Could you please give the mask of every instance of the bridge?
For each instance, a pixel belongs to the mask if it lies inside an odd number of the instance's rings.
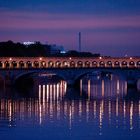
[[[121,58],[103,57],[3,57],[1,58],[0,59],[0,76],[3,80],[5,84],[7,83],[14,84],[17,79],[23,76],[27,75],[31,75],[34,73],[42,73],[55,74],[61,77],[66,81],[67,81],[68,85],[72,85],[81,77],[86,74],[94,72],[105,72],[121,76],[126,80],[127,80],[128,84],[135,84],[135,86],[140,78],[140,57],[125,57]]]

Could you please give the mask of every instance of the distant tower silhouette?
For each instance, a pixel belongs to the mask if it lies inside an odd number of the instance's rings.
[[[81,52],[81,32],[79,32],[79,52]]]

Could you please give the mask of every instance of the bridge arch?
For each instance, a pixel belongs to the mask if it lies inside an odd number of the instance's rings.
[[[106,66],[108,67],[112,67],[112,62],[111,61],[107,61]]]
[[[26,67],[29,68],[33,67],[32,66],[32,62],[31,61],[27,61],[26,63]]]
[[[0,68],[4,67],[3,66],[3,62],[1,60],[0,62]]]
[[[25,67],[25,63],[22,61],[20,61],[19,64],[19,68],[24,68]]]
[[[71,61],[70,63],[70,67],[74,68],[76,66],[74,61]]]
[[[44,61],[41,62],[41,67],[44,68],[46,67],[46,62]]]
[[[12,65],[11,63],[12,68],[17,68],[17,62],[16,61],[12,61]]]
[[[53,61],[49,61],[48,63],[48,67],[51,68],[55,65],[54,64]]]
[[[9,61],[5,61],[4,66],[6,68],[10,68],[10,62]]]
[[[78,61],[77,63],[77,67],[81,67],[79,68],[83,67],[83,62],[82,61]]]
[[[85,62],[85,67],[90,67],[90,62],[88,61]]]
[[[63,67],[69,67],[69,62],[65,61],[63,61],[62,65],[63,63]]]
[[[58,68],[62,67],[61,66],[61,62],[60,61],[56,61],[55,63],[55,67]]]
[[[34,65],[35,68],[39,68],[39,62],[38,61],[34,61],[33,65]]]
[[[97,67],[97,61],[93,61],[92,63],[92,67]]]
[[[140,61],[139,61],[136,63],[138,68],[140,68]]]
[[[127,67],[128,66],[126,61],[124,61],[121,63],[122,67]]]
[[[37,71],[32,70],[34,71],[25,72],[19,73],[14,79],[14,84],[21,78],[25,77],[29,77],[35,74],[40,74],[38,73],[42,74],[40,73],[46,73],[46,71],[45,70],[39,71],[35,70]],[[52,73],[52,71],[48,71],[47,74],[57,74],[55,75],[61,78],[66,81],[67,81],[67,80],[64,74],[62,73],[56,72]]]
[[[114,67],[120,67],[120,62],[119,61],[115,61],[114,63]]]
[[[135,62],[134,61],[130,61],[129,63],[129,67],[134,68],[135,66]]]
[[[104,61],[100,61],[99,64],[100,67],[105,67],[105,62]]]

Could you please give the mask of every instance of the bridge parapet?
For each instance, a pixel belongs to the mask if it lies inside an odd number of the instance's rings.
[[[12,57],[3,57],[5,58],[0,58],[0,68],[3,69],[10,69],[29,68],[95,68],[93,67],[104,68],[140,68],[140,57],[127,57],[121,58],[103,57]]]

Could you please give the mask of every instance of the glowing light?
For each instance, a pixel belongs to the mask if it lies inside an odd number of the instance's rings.
[[[103,99],[100,103],[99,117],[99,125],[100,131],[100,135],[102,135],[101,129],[102,130],[103,121],[104,107],[104,103]]]
[[[91,89],[91,88],[90,85],[91,87],[90,83],[91,85],[90,80],[88,80],[88,99],[90,99]]]
[[[103,79],[102,81],[102,97],[104,97],[105,88],[105,84]]]
[[[130,111],[130,128],[132,131],[133,127],[133,102],[131,102]]]
[[[9,58],[10,62],[12,59],[13,58]]]
[[[45,85],[43,85],[43,103],[45,103]]]
[[[39,107],[39,123],[41,126],[42,122],[42,107],[40,102]]]
[[[42,60],[42,57],[40,57],[39,60]]]
[[[48,85],[46,86],[47,90],[46,88],[47,96],[47,102],[49,99],[49,86]]]
[[[39,85],[39,101],[41,101],[41,85]]]
[[[117,81],[117,94],[119,94],[120,90],[120,83],[118,79]]]

